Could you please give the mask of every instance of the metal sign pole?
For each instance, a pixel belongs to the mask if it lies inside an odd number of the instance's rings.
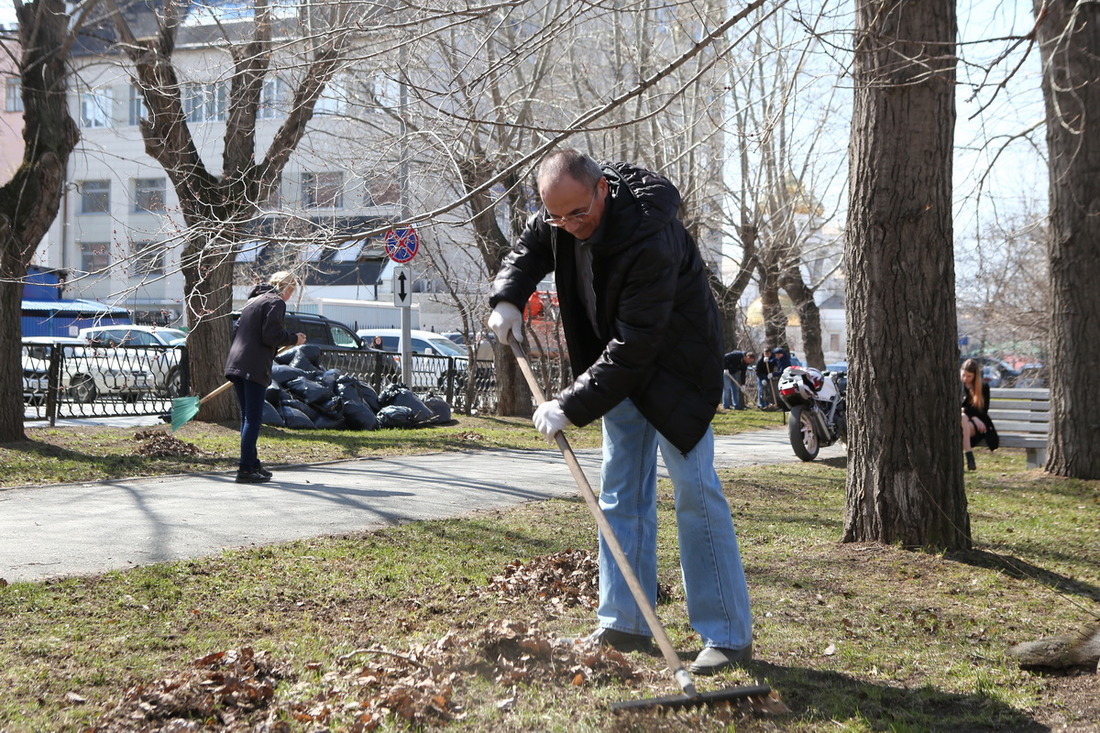
[[[411,351],[411,306],[412,294],[411,290],[412,276],[410,268],[406,265],[393,267],[393,282],[394,304],[400,308],[401,328],[401,336],[399,348],[401,355],[402,382],[411,389],[412,364]]]
[[[419,238],[415,230],[411,226],[398,229],[390,229],[385,238],[385,245],[387,253],[394,262],[402,264],[393,268],[393,281],[394,303],[401,308],[401,346],[402,380],[407,387],[412,388],[411,328],[412,272],[407,266],[419,249]]]

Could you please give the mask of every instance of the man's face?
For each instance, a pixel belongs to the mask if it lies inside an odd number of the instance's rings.
[[[607,188],[606,179],[600,178],[594,187],[569,177],[564,176],[548,184],[540,186],[540,195],[543,201],[549,223],[565,230],[580,240],[588,239],[598,227],[605,209]]]

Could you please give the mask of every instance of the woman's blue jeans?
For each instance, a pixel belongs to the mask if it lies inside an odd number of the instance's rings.
[[[738,649],[748,646],[752,639],[752,621],[748,592],[731,515],[713,464],[714,439],[711,431],[685,456],[647,422],[630,400],[625,400],[603,417],[604,440],[600,504],[650,602],[655,604],[657,584],[657,521],[656,498],[658,446],[673,484],[680,551],[680,561],[690,623],[703,639],[704,646]],[[600,580],[598,618],[599,626],[647,636],[651,633],[602,536],[599,545]]]
[[[263,410],[267,387],[256,382],[237,377],[231,377],[230,380],[234,386],[241,412],[241,430],[239,470],[250,471],[260,467],[261,463],[258,458],[257,444],[262,422]]]

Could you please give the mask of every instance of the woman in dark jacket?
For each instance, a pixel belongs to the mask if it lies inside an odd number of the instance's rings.
[[[963,390],[961,414],[964,452],[968,470],[977,470],[972,448],[985,440],[992,426],[992,422],[988,414],[990,395],[989,385],[984,382],[980,365],[974,359],[967,359],[963,364],[960,371]]]
[[[266,391],[271,381],[271,367],[275,353],[279,347],[305,343],[305,333],[289,333],[284,327],[285,304],[296,289],[297,283],[292,273],[281,271],[271,276],[269,282],[257,285],[249,294],[249,299],[235,325],[229,354],[225,366],[225,375],[234,385],[241,411],[241,451],[236,483],[260,483],[270,480],[272,474],[262,466],[257,453],[257,443],[261,425]]]

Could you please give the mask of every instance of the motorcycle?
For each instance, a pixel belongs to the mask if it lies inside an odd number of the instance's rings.
[[[823,373],[816,369],[792,366],[785,369],[779,378],[777,387],[780,397],[790,410],[788,424],[789,436],[794,453],[803,461],[813,461],[817,456],[821,447],[827,447],[839,441],[847,442],[847,431],[845,395],[847,386],[845,373],[827,372]]]

